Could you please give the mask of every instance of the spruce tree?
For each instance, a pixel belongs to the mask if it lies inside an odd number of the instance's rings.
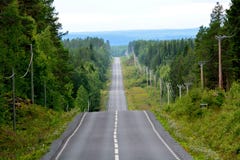
[[[229,40],[230,44],[229,46],[230,54],[233,56],[231,60],[232,60],[234,73],[234,78],[235,80],[239,80],[240,78],[240,9],[239,11],[240,5],[240,0],[232,0],[232,2],[231,6],[229,10],[227,10],[227,17],[226,28],[228,35],[232,36]]]

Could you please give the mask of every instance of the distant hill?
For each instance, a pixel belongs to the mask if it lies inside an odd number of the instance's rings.
[[[102,38],[105,40],[109,40],[111,45],[113,46],[117,46],[128,45],[129,42],[136,40],[169,40],[187,38],[195,38],[196,35],[199,29],[197,28],[194,28],[190,29],[174,29],[154,30],[140,30],[120,31],[116,31],[96,32],[71,32],[63,37],[63,39],[85,38],[90,37],[95,37]]]

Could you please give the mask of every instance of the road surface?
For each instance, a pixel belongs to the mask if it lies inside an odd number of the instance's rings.
[[[181,160],[185,160],[192,159],[168,134],[155,119],[155,117],[150,112],[142,111],[128,111],[123,87],[121,67],[119,58],[114,58],[114,62],[112,68],[112,84],[110,90],[108,109],[108,111],[104,112],[84,113],[73,131],[65,139],[61,141],[61,145],[50,159],[61,160]]]
[[[122,111],[126,111],[127,109],[126,97],[125,96],[123,83],[122,72],[120,62],[120,58],[114,58],[114,62],[112,65],[112,82],[109,93],[109,99],[108,106],[107,110],[110,111],[116,111],[114,110]]]

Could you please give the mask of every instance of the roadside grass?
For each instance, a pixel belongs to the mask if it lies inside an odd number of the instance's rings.
[[[111,84],[111,80],[112,72],[111,67],[109,67],[106,74],[107,80],[104,86],[101,91],[101,96],[100,107],[100,111],[105,111],[107,110],[109,97],[109,92]]]
[[[0,129],[0,160],[10,160],[14,159],[25,160],[40,159],[49,149],[52,142],[56,139],[63,133],[66,128],[68,123],[73,119],[73,117],[79,113],[79,110],[73,109],[69,112],[63,112],[55,111],[40,106],[34,105],[25,105],[23,103],[21,108],[17,108],[17,131],[15,132],[13,131],[11,123],[7,124],[1,124]]]
[[[190,91],[189,95],[185,95],[180,99],[177,100],[169,105],[165,104],[160,105],[159,96],[159,92],[155,91],[153,87],[146,87],[146,82],[143,76],[129,59],[123,58],[122,63],[125,90],[128,106],[130,110],[151,110],[164,127],[183,147],[189,153],[197,160],[240,160],[240,83],[234,83],[230,91],[226,92],[219,90],[203,90],[195,88]],[[200,103],[207,103],[208,107],[200,107]]]
[[[149,110],[155,107],[155,106],[159,106],[158,100],[157,98],[159,94],[159,92],[155,91],[153,87],[148,86],[147,88],[146,85],[146,81],[142,74],[136,69],[132,61],[127,59],[128,58],[124,57],[121,60],[122,67],[123,81],[125,90],[126,100],[127,98],[128,108],[130,110]]]

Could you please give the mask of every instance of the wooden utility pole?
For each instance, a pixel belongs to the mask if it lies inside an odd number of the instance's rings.
[[[148,67],[146,67],[146,75],[147,87],[148,89]]]
[[[150,88],[152,85],[152,73],[150,69],[149,73],[150,71]]]
[[[160,103],[161,105],[162,97],[162,81],[160,77],[159,79],[159,83],[160,95]]]
[[[189,92],[189,86],[193,83],[190,82],[184,83],[185,87],[186,85],[187,95]]]
[[[219,59],[219,88],[222,89],[223,87],[222,72],[222,68],[221,53],[221,42],[223,38],[223,36],[216,36],[217,41],[218,39],[218,43],[219,57],[218,55]]]
[[[207,62],[203,61],[201,61],[199,62],[200,68],[200,70],[201,74],[200,72],[201,80],[201,87],[203,90],[204,86],[204,82],[203,69],[203,65]]]
[[[168,102],[168,106],[170,103],[170,83],[168,83],[166,84],[167,88],[167,92]]]
[[[177,85],[177,86],[179,89],[179,97],[181,98],[182,93],[181,95],[182,91],[182,88],[185,86],[181,85]]]
[[[223,84],[222,71],[222,66],[221,55],[222,57],[221,53],[222,55],[221,50],[221,41],[226,38],[231,38],[232,36],[219,35],[214,37],[218,40],[218,44],[219,56],[219,88],[222,89],[223,88]]]

